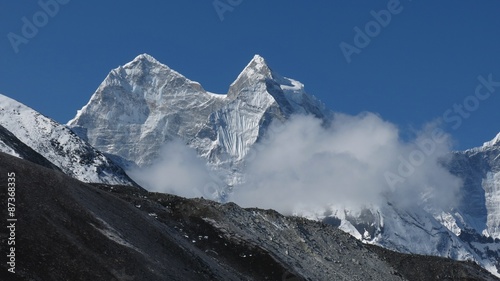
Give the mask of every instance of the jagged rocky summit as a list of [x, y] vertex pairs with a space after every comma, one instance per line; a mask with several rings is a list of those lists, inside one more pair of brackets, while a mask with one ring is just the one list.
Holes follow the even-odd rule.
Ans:
[[192, 81], [146, 54], [141, 54], [131, 62], [112, 70], [93, 95], [89, 101], [67, 125], [98, 149], [114, 156], [116, 161], [126, 168], [137, 166], [142, 167], [151, 164], [158, 156], [160, 149], [165, 143], [174, 139], [181, 139], [197, 150], [199, 155], [207, 161], [229, 188], [240, 180], [239, 167], [251, 147], [261, 138], [272, 121], [283, 122], [293, 114], [311, 114], [320, 118], [329, 118], [331, 114], [320, 101], [306, 93], [303, 86], [300, 82], [281, 76], [269, 68], [262, 56], [256, 55], [238, 76], [229, 88], [227, 94], [217, 94], [206, 91], [199, 83]]

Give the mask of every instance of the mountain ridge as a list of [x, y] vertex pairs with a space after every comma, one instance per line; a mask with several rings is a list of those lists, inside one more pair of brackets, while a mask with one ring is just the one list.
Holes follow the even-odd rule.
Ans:
[[[151, 164], [157, 157], [163, 143], [179, 138], [198, 151], [200, 155], [211, 163], [215, 173], [220, 174], [226, 184], [232, 185], [239, 181], [239, 176], [230, 174], [231, 167], [241, 165], [244, 157], [254, 143], [265, 134], [265, 130], [272, 120], [284, 121], [294, 112], [309, 113], [322, 118], [329, 118], [330, 113], [320, 101], [306, 94], [301, 83], [281, 76], [272, 71], [261, 56], [255, 55], [230, 86], [227, 94], [216, 94], [205, 91], [198, 82], [193, 82], [147, 55], [140, 55], [131, 62], [112, 70], [87, 103], [68, 124], [81, 138], [86, 139], [98, 149], [115, 156], [124, 167], [134, 166], [143, 167]], [[143, 61], [153, 61], [146, 67]], [[120, 148], [112, 146], [116, 143], [122, 144]]]
[[[40, 155], [66, 174], [86, 182], [96, 182], [131, 185], [136, 185], [125, 173], [122, 169], [105, 156], [83, 140], [78, 137], [67, 127], [45, 116], [25, 105], [3, 95], [0, 95], [0, 114], [1, 124], [4, 129], [8, 131], [4, 135], [4, 144], [7, 139], [13, 140], [12, 135], [16, 138], [12, 144], [16, 144], [16, 141], [21, 141], [25, 146], [8, 147], [6, 146], [0, 147], [3, 151], [19, 157], [23, 153], [32, 157], [38, 157], [40, 163], [45, 160], [40, 160]], [[36, 152], [39, 156], [35, 156], [33, 152], [28, 149]], [[22, 151], [15, 151], [18, 147]], [[50, 164], [45, 163], [46, 166]]]

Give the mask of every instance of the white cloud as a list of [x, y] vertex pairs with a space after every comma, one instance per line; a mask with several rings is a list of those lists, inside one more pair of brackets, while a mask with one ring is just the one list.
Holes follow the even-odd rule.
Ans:
[[158, 159], [150, 166], [143, 168], [138, 168], [127, 171], [128, 175], [139, 184], [150, 191], [168, 193], [190, 198], [195, 197], [201, 197], [206, 193], [207, 183], [213, 181], [209, 171], [204, 160], [198, 157], [195, 151], [180, 141], [176, 139], [166, 144], [161, 150]]
[[[451, 204], [456, 202], [460, 181], [439, 164], [440, 159], [449, 153], [449, 143], [446, 136], [441, 138], [439, 142], [428, 142], [436, 126], [427, 126], [411, 143], [400, 140], [397, 127], [372, 113], [364, 113], [357, 116], [337, 114], [329, 126], [322, 126], [321, 121], [310, 116], [296, 116], [276, 131], [271, 127], [265, 141], [255, 147], [254, 156], [247, 164], [245, 184], [238, 187], [231, 199], [242, 206], [251, 207], [272, 208], [285, 213], [290, 213], [300, 208], [314, 210], [332, 204], [376, 204], [388, 197], [393, 201], [408, 204], [420, 204], [424, 193], [427, 199], [439, 204]], [[397, 172], [405, 158], [413, 164], [413, 172], [401, 175]], [[388, 172], [399, 176], [399, 180], [391, 186], [387, 181], [385, 176]], [[417, 143], [426, 143], [430, 153], [425, 154]], [[414, 156], [423, 156], [423, 162]], [[411, 154], [414, 158], [409, 159]]]

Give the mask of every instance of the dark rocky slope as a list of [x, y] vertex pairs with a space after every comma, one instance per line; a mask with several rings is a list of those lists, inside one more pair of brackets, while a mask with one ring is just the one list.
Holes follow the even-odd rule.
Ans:
[[1, 227], [0, 240], [2, 252], [0, 280], [385, 280], [497, 280], [487, 272], [474, 264], [421, 256], [400, 254], [363, 244], [332, 226], [295, 217], [285, 217], [271, 210], [243, 209], [234, 204], [220, 204], [201, 199], [186, 199], [171, 195], [150, 193], [136, 187], [99, 185], [94, 186], [82, 183], [59, 172], [1, 153], [0, 158], [0, 171], [2, 218], [7, 218], [6, 195], [7, 172], [16, 172], [16, 275], [8, 273], [6, 268], [7, 236], [6, 227]]

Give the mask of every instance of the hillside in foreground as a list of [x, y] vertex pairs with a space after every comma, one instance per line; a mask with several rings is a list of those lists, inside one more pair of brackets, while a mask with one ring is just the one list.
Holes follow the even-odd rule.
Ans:
[[[166, 194], [150, 193], [138, 187], [85, 184], [53, 169], [43, 167], [21, 159], [0, 153], [0, 182], [7, 183], [7, 173], [15, 172], [16, 177], [16, 274], [8, 273], [4, 255], [0, 279], [5, 280], [499, 280], [475, 264], [434, 257], [400, 254], [374, 246], [364, 245], [349, 235], [329, 225], [300, 218], [283, 216], [273, 210], [243, 209], [232, 203], [222, 204], [202, 199], [188, 199]], [[3, 227], [0, 239], [3, 250], [9, 234]], [[6, 188], [0, 192], [0, 201], [7, 202]], [[7, 208], [2, 208], [3, 217], [7, 216]]]

